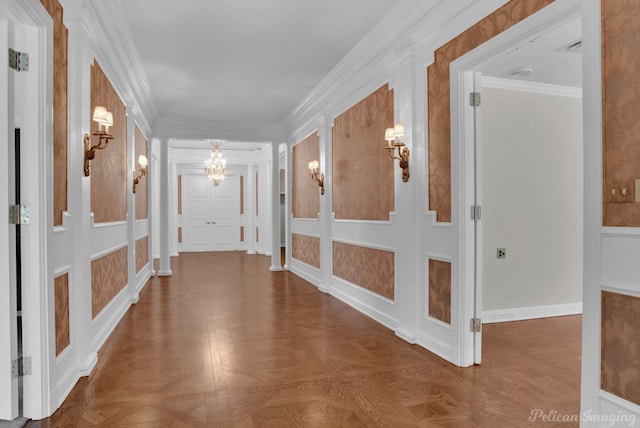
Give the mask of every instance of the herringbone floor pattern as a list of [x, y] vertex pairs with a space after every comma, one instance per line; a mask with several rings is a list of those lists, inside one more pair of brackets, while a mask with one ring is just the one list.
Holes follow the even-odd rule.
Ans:
[[[152, 278], [141, 294], [139, 303], [131, 308], [101, 351], [98, 365], [90, 377], [81, 379], [60, 409], [48, 420], [30, 422], [28, 427], [452, 427], [519, 427], [533, 424], [529, 419], [532, 409], [577, 415], [579, 407], [580, 357], [580, 317], [569, 317], [485, 326], [485, 361], [481, 367], [457, 368], [420, 347], [406, 343], [384, 327], [290, 273], [269, 273], [269, 258], [236, 252], [216, 253], [186, 253], [172, 260], [172, 278]], [[537, 420], [537, 424], [550, 428], [554, 424]]]

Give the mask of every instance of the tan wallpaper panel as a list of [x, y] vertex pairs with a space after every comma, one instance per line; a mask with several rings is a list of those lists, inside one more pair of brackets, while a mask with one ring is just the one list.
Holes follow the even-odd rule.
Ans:
[[70, 344], [70, 330], [69, 307], [69, 277], [68, 272], [55, 278], [54, 283], [54, 297], [55, 307], [54, 306], [55, 319], [56, 356], [60, 355]]
[[292, 234], [292, 257], [318, 269], [320, 268], [320, 239], [303, 235], [296, 234]]
[[395, 283], [394, 272], [394, 260], [395, 254], [392, 252], [333, 241], [333, 275], [343, 279], [389, 299], [394, 300]]
[[149, 240], [147, 236], [136, 241], [135, 247], [136, 255], [136, 273], [140, 272], [149, 262], [149, 253], [148, 255], [149, 249]]
[[182, 243], [182, 227], [178, 227], [178, 242], [181, 243]]
[[319, 134], [315, 131], [293, 147], [292, 162], [292, 192], [291, 207], [294, 218], [311, 218], [315, 219], [320, 210], [320, 190], [318, 184], [311, 179], [308, 167], [308, 163], [313, 160], [319, 160]]
[[449, 324], [451, 323], [451, 263], [430, 259], [428, 265], [429, 274], [428, 307], [428, 312], [429, 316]]
[[602, 389], [640, 406], [640, 298], [611, 292], [602, 292], [602, 322], [601, 385]]
[[[140, 179], [136, 188], [135, 201], [136, 206], [135, 211], [137, 220], [148, 218], [148, 181], [149, 175], [147, 175]], [[139, 155], [144, 155], [148, 157], [148, 142], [136, 124], [135, 131], [135, 155], [134, 159], [135, 169], [139, 168], [138, 161]]]
[[127, 260], [128, 254], [128, 248], [124, 247], [98, 259], [92, 261], [91, 265], [92, 291], [92, 318], [95, 318], [104, 308], [128, 283], [128, 264]]
[[531, 15], [545, 6], [553, 2], [553, 0], [512, 0], [443, 46], [435, 51], [435, 63], [428, 67], [428, 143], [429, 169], [429, 209], [437, 212], [437, 221], [451, 222], [451, 150], [450, 117], [450, 81], [449, 70], [451, 62]]
[[240, 229], [240, 241], [243, 242], [245, 241], [245, 231], [244, 226], [241, 226]]
[[385, 149], [386, 143], [384, 139], [385, 129], [394, 125], [394, 96], [387, 84], [379, 89], [336, 118], [333, 127], [333, 153], [332, 157], [333, 199], [333, 209], [337, 219], [375, 220], [389, 220], [389, 213], [394, 210], [394, 162], [388, 155]]
[[[125, 221], [127, 210], [127, 173], [127, 147], [126, 116], [125, 107], [97, 62], [94, 62], [91, 72], [91, 118], [96, 105], [100, 105], [105, 107], [113, 113], [114, 126], [109, 131], [114, 137], [105, 149], [97, 151], [95, 159], [91, 161], [91, 209], [94, 214], [95, 223]], [[92, 133], [98, 129], [98, 124], [91, 120]], [[92, 136], [92, 144], [97, 143], [96, 138]]]
[[256, 239], [256, 243], [260, 242], [259, 239], [259, 232], [258, 234], [259, 230], [257, 226], [256, 229], [255, 233], [256, 233], [255, 237]]
[[62, 226], [62, 213], [67, 210], [67, 186], [68, 176], [67, 172], [68, 138], [67, 120], [68, 114], [68, 31], [63, 22], [63, 9], [57, 0], [41, 0], [41, 2], [53, 20], [53, 112], [54, 116], [53, 131], [53, 163], [54, 175], [53, 182], [54, 226]]
[[178, 189], [177, 191], [178, 209], [178, 214], [182, 214], [182, 176], [180, 173], [177, 178], [177, 185]]
[[240, 214], [244, 214], [244, 195], [245, 191], [244, 186], [244, 177], [242, 174], [240, 177]]
[[[640, 47], [637, 36], [640, 32], [640, 9], [636, 0], [602, 0], [602, 22], [603, 109], [603, 131], [604, 185], [603, 192], [604, 210], [603, 214], [605, 226], [640, 226], [640, 201], [635, 201], [635, 180], [640, 178], [640, 146], [637, 142], [637, 137], [640, 133], [640, 100], [637, 95], [640, 91], [640, 76], [638, 72], [640, 65]], [[627, 196], [621, 195], [624, 187], [627, 191]], [[612, 195], [614, 188], [616, 193]]]

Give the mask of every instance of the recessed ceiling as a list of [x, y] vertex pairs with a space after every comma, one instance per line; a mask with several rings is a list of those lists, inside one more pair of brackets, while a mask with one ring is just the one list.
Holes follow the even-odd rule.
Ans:
[[573, 87], [582, 87], [582, 50], [574, 45], [582, 39], [581, 18], [576, 18], [568, 23], [537, 36], [492, 59], [480, 67], [482, 74], [488, 76]]
[[121, 0], [136, 49], [161, 117], [197, 120], [259, 121], [280, 122], [311, 90], [399, 0], [186, 0]]
[[243, 152], [252, 152], [262, 150], [271, 146], [269, 143], [253, 142], [230, 141], [218, 140], [186, 140], [172, 139], [169, 143], [170, 148], [183, 149], [194, 149], [199, 150], [211, 148], [211, 144], [215, 141], [222, 144], [221, 148], [226, 151]]

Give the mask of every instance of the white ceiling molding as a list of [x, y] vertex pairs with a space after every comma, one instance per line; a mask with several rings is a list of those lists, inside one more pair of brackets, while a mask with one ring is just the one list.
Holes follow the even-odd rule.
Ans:
[[95, 0], [91, 0], [80, 3], [73, 0], [63, 0], [62, 4], [65, 9], [65, 16], [68, 11], [73, 14], [81, 21], [92, 41], [93, 50], [98, 61], [125, 105], [135, 106], [135, 118], [143, 132], [147, 135], [151, 134], [151, 126], [157, 115], [157, 111], [134, 46], [129, 36], [121, 7], [118, 2]]
[[206, 140], [207, 139], [217, 139], [233, 141], [260, 142], [287, 142], [287, 135], [284, 127], [281, 123], [273, 122], [255, 122], [209, 121], [190, 120], [169, 118], [159, 118], [153, 126], [153, 135], [159, 138], [192, 139]]
[[[445, 26], [454, 38], [456, 34], [456, 26], [450, 26], [451, 20], [460, 19], [461, 10], [474, 6], [490, 10], [491, 6], [499, 7], [508, 0], [497, 0], [478, 2], [467, 0], [440, 1], [436, 0], [413, 0], [399, 3], [351, 50], [295, 108], [285, 119], [284, 123], [290, 135], [297, 132], [299, 127], [310, 121], [321, 110], [328, 114], [335, 111], [343, 111], [363, 97], [362, 89], [367, 85], [361, 82], [369, 82], [368, 87], [373, 87], [386, 79], [394, 64], [404, 61], [409, 54], [417, 54], [423, 46], [433, 41], [434, 35], [443, 35]], [[347, 90], [356, 79], [360, 87]], [[473, 18], [479, 14], [468, 14]]]
[[582, 98], [582, 88], [558, 85], [511, 79], [493, 77], [482, 75], [482, 86], [499, 89], [516, 91], [543, 94], [578, 98]]
[[[243, 165], [260, 163], [270, 159], [271, 155], [270, 147], [266, 150], [258, 150], [251, 152], [244, 152], [229, 150], [225, 150], [224, 145], [221, 149], [222, 157], [227, 161], [227, 165]], [[171, 148], [169, 152], [169, 158], [170, 162], [179, 163], [184, 163], [193, 164], [199, 166], [204, 170], [204, 161], [209, 158], [211, 147], [207, 148], [196, 149], [188, 148]]]

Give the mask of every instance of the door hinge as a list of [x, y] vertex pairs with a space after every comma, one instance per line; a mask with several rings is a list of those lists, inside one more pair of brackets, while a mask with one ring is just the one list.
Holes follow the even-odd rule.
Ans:
[[477, 221], [481, 219], [482, 217], [482, 209], [480, 205], [474, 205], [470, 207], [470, 215], [472, 220]]
[[482, 328], [482, 322], [480, 318], [472, 318], [470, 327], [472, 333], [480, 333]]
[[30, 224], [30, 210], [28, 205], [9, 205], [9, 224], [19, 225]]
[[12, 378], [16, 378], [21, 377], [32, 374], [32, 361], [31, 357], [20, 357], [12, 361]]
[[22, 71], [28, 71], [29, 67], [29, 54], [16, 51], [10, 48], [9, 49], [9, 67], [19, 72]]
[[472, 107], [476, 107], [481, 106], [481, 93], [479, 92], [471, 92], [470, 95], [470, 104]]

